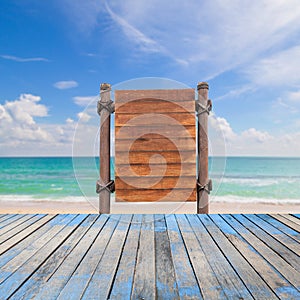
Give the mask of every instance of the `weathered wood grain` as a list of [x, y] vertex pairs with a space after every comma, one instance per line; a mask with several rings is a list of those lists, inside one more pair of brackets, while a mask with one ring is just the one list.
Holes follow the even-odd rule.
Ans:
[[[131, 177], [135, 178], [135, 176], [143, 176], [147, 175], [148, 177], [157, 176], [161, 176], [162, 174], [162, 170], [161, 165], [157, 164], [151, 164], [151, 167], [149, 164], [131, 165], [130, 166], [126, 165], [121, 165], [121, 164], [117, 166], [115, 170], [116, 174], [122, 174], [122, 176], [127, 177]], [[182, 176], [189, 176], [194, 168], [194, 163], [184, 163], [180, 164], [167, 164], [166, 169], [164, 176], [172, 177], [173, 176], [178, 176], [179, 174]], [[137, 174], [132, 174], [135, 173]]]
[[7, 214], [2, 216], [4, 217], [0, 219], [0, 226], [2, 222], [6, 220], [14, 217], [18, 215], [16, 214]]
[[258, 217], [259, 217], [275, 227], [276, 228], [290, 237], [300, 243], [300, 233], [286, 226], [279, 221], [272, 217], [268, 215], [258, 215]]
[[137, 258], [134, 277], [133, 284], [131, 299], [136, 300], [145, 299], [149, 300], [156, 299], [156, 293], [155, 280], [156, 276], [155, 271], [155, 262], [154, 229], [154, 219], [153, 215], [143, 215], [139, 244], [137, 254]]
[[[115, 118], [115, 121], [116, 125], [120, 127], [125, 126], [153, 126], [153, 124], [160, 125], [168, 125], [167, 118], [159, 118], [154, 124], [153, 120], [153, 116], [146, 111], [142, 118], [136, 118], [142, 113], [140, 112], [137, 114], [129, 113], [131, 112], [124, 114], [117, 114]], [[193, 125], [195, 125], [195, 117], [194, 110], [192, 113], [188, 112], [183, 112], [173, 113], [172, 112], [170, 116], [166, 115], [169, 117], [175, 120], [184, 126]], [[129, 121], [134, 118], [135, 118], [133, 122], [129, 122]]]
[[220, 228], [223, 233], [239, 252], [242, 253], [245, 258], [249, 263], [255, 270], [260, 270], [259, 274], [277, 296], [281, 299], [294, 299], [299, 293], [296, 288], [292, 287], [288, 281], [273, 267], [252, 247], [233, 229], [230, 225], [226, 223], [222, 217], [218, 215], [210, 215], [210, 217], [216, 225]]
[[13, 226], [14, 222], [18, 220], [23, 218], [25, 216], [21, 214], [17, 214], [12, 216], [4, 220], [0, 223], [0, 230], [5, 230], [6, 227], [11, 228], [9, 227]]
[[238, 215], [228, 216], [230, 215], [224, 215], [223, 218], [248, 242], [255, 250], [259, 252], [261, 256], [286, 278], [292, 285], [300, 291], [300, 273], [298, 272], [289, 264], [275, 251], [270, 248], [254, 234], [249, 230], [243, 226], [243, 220], [241, 220], [242, 223], [238, 222]]
[[[120, 215], [115, 215], [111, 217], [103, 215], [99, 222], [94, 225], [85, 240], [81, 243], [73, 257], [69, 258], [69, 262], [65, 261], [65, 265], [67, 266], [67, 273], [64, 267], [62, 268], [61, 273], [57, 273], [54, 279], [57, 287], [57, 292], [61, 291], [57, 298], [61, 299], [73, 299], [77, 297], [81, 299], [100, 261], [106, 250], [107, 246], [120, 219]], [[79, 255], [80, 260], [77, 259]], [[49, 291], [50, 295], [51, 291]]]
[[191, 191], [190, 189], [180, 189], [176, 190], [176, 198], [174, 198], [174, 190], [172, 189], [153, 190], [149, 189], [134, 189], [136, 190], [131, 189], [123, 190], [119, 189], [116, 198], [117, 201], [144, 202], [148, 202], [159, 201], [163, 198], [163, 202], [178, 202], [191, 201], [195, 201], [196, 194], [196, 190]]
[[180, 176], [180, 182], [178, 177], [172, 176], [156, 177], [152, 176], [149, 179], [148, 176], [141, 176], [137, 178], [127, 177], [122, 177], [122, 179], [117, 177], [115, 181], [117, 189], [126, 189], [130, 190], [133, 189], [137, 189], [148, 188], [161, 190], [166, 189], [170, 189], [170, 187], [174, 187], [182, 189], [191, 189], [195, 188], [195, 176]]
[[29, 236], [30, 239], [32, 234], [35, 230], [37, 230], [38, 229], [54, 217], [54, 215], [48, 215], [44, 217], [26, 228], [13, 236], [11, 238], [4, 241], [3, 242], [0, 246], [0, 254], [2, 254], [21, 241], [25, 239]]
[[274, 214], [270, 215], [275, 219], [281, 222], [285, 225], [300, 233], [300, 225], [299, 225], [296, 223], [292, 221], [285, 217], [285, 215]]
[[13, 236], [1, 244], [9, 246], [0, 256], [0, 299], [167, 299], [300, 299], [300, 272], [296, 270], [297, 266], [287, 260], [287, 253], [299, 259], [298, 250], [295, 246], [300, 244], [295, 238], [297, 231], [290, 226], [297, 223], [292, 219], [280, 216], [287, 224], [268, 215], [118, 215], [24, 215], [23, 222], [18, 218], [11, 218], [11, 223], [5, 223], [10, 229], [1, 236], [7, 236], [11, 232]]
[[[22, 286], [12, 297], [11, 299], [19, 300], [20, 299], [33, 299], [48, 282], [48, 281], [58, 269], [62, 264], [66, 258], [71, 253], [82, 237], [86, 234], [89, 229], [93, 224], [97, 218], [97, 215], [89, 215], [65, 242], [53, 253], [29, 279]], [[50, 297], [55, 295], [54, 290]]]
[[139, 247], [140, 232], [142, 221], [142, 215], [134, 215], [130, 227], [121, 256], [120, 261], [109, 297], [109, 299], [130, 299], [132, 291], [133, 285], [133, 280], [135, 271], [137, 255], [138, 245]]
[[[100, 113], [100, 140], [99, 138], [100, 143], [99, 148], [100, 168], [99, 172], [100, 174], [99, 179], [99, 183], [103, 186], [110, 182], [111, 178], [110, 169], [110, 129], [111, 113], [106, 109], [102, 109]], [[99, 213], [110, 213], [110, 190], [105, 189], [99, 193]], [[111, 93], [111, 86], [105, 83], [100, 85], [100, 103], [103, 105], [107, 105], [111, 100], [110, 91]]]
[[28, 215], [28, 217], [24, 218], [21, 223], [17, 222], [16, 221], [17, 225], [13, 227], [9, 230], [4, 233], [0, 236], [0, 244], [11, 238], [15, 235], [22, 231], [33, 224], [37, 221], [44, 217], [46, 215]]
[[300, 244], [288, 236], [284, 234], [279, 230], [275, 227], [266, 222], [257, 216], [253, 215], [247, 215], [247, 218], [253, 222], [268, 234], [271, 234], [273, 238], [288, 248], [300, 257]]
[[299, 272], [300, 272], [300, 257], [294, 253], [288, 248], [281, 243], [276, 240], [273, 236], [267, 233], [259, 227], [254, 223], [248, 220], [252, 219], [251, 215], [247, 215], [243, 216], [237, 215], [238, 220], [242, 221], [244, 226], [246, 227], [259, 238], [263, 241], [271, 248], [275, 251], [282, 257], [294, 268]]
[[[171, 256], [173, 261], [176, 279], [180, 299], [202, 299], [202, 297], [197, 280], [195, 277], [193, 268], [190, 261], [187, 249], [194, 249], [186, 246], [180, 231], [174, 215], [167, 215], [166, 219], [168, 238], [170, 242]], [[199, 266], [201, 270], [199, 274], [203, 274], [204, 267]], [[205, 260], [204, 263], [208, 263]]]
[[127, 236], [128, 229], [132, 219], [132, 215], [122, 215], [120, 220], [107, 246], [106, 250], [100, 260], [98, 265], [83, 295], [82, 299], [86, 299], [88, 300], [93, 298], [98, 299], [108, 299], [115, 273], [117, 269], [125, 240]]
[[[1, 268], [25, 249], [33, 244], [37, 240], [38, 240], [45, 235], [45, 233], [52, 229], [52, 227], [59, 223], [64, 219], [68, 217], [68, 215], [60, 215], [55, 218], [54, 215], [47, 215], [41, 220], [35, 223], [40, 223], [37, 228], [31, 228], [31, 231], [27, 232], [27, 234], [23, 235], [19, 232], [19, 238], [12, 243], [11, 242], [12, 238], [5, 242], [5, 246], [6, 250], [1, 255], [0, 266]], [[43, 221], [43, 223], [40, 222]]]
[[[128, 152], [122, 152], [118, 153], [118, 157], [114, 160], [116, 164], [125, 164], [129, 160], [130, 165], [141, 164], [147, 164], [145, 165], [152, 164], [159, 164], [163, 168], [166, 164], [172, 164], [193, 163], [195, 159], [195, 151], [182, 151], [180, 154], [176, 151], [161, 151], [157, 152], [151, 151], [146, 151], [144, 152], [130, 152], [128, 158]], [[193, 168], [189, 173], [195, 175], [195, 168]]]
[[154, 229], [155, 235], [155, 262], [156, 270], [155, 268], [156, 280], [156, 291], [158, 299], [178, 299], [179, 295], [178, 286], [176, 280], [173, 262], [171, 255], [170, 243], [168, 237], [166, 226], [165, 217], [164, 215], [155, 215]]
[[[208, 277], [203, 279], [206, 283], [199, 286], [203, 289], [207, 289], [206, 294], [207, 294], [206, 299], [216, 299], [224, 297], [228, 299], [251, 299], [251, 294], [235, 271], [233, 267], [229, 262], [210, 235], [206, 228], [200, 221], [196, 215], [186, 215], [191, 227], [190, 231], [194, 232], [200, 246], [203, 252], [203, 254], [209, 265], [201, 275]], [[211, 297], [212, 293], [218, 293], [215, 297]], [[201, 260], [197, 264], [203, 263]], [[202, 255], [202, 260], [204, 260]], [[200, 268], [199, 272], [201, 272]]]
[[156, 89], [158, 90], [153, 89], [149, 90], [116, 90], [115, 93], [115, 99], [120, 103], [126, 102], [131, 100], [147, 98], [162, 99], [169, 101], [181, 102], [182, 101], [189, 101], [195, 98], [195, 93], [194, 89], [188, 88], [186, 89], [167, 89], [169, 90], [161, 89]]
[[[168, 178], [155, 185], [151, 183], [153, 178], [148, 178], [147, 174], [141, 178], [138, 169], [142, 166], [142, 172], [145, 172], [145, 167], [158, 166], [155, 171], [168, 169], [169, 165], [179, 164], [176, 168], [173, 167], [171, 172], [180, 171], [175, 176], [179, 177], [182, 176], [181, 171], [184, 167], [186, 176], [194, 176], [193, 183], [195, 185], [196, 169], [196, 137], [194, 93], [193, 89], [185, 89], [181, 90], [138, 90], [116, 91], [115, 94], [115, 147], [116, 181], [116, 201], [139, 201], [135, 195], [124, 196], [122, 191], [131, 190], [135, 190], [144, 196], [142, 201], [156, 201], [164, 198], [165, 192], [161, 189], [179, 189], [184, 188], [184, 180], [179, 186], [174, 187], [175, 178]], [[126, 180], [123, 175], [124, 166], [136, 168], [130, 175], [134, 184], [134, 177], [138, 185], [130, 184], [125, 184]], [[184, 201], [188, 198], [182, 198], [182, 192], [179, 192], [178, 197], [173, 193], [173, 199], [178, 199], [175, 201]], [[146, 183], [142, 190], [139, 181]], [[190, 197], [190, 201], [197, 200]], [[190, 164], [188, 169], [186, 164]], [[128, 169], [124, 171], [128, 174]], [[161, 201], [170, 201], [167, 199]], [[143, 194], [148, 190], [147, 194]], [[165, 175], [160, 173], [160, 176]]]
[[0, 229], [0, 239], [2, 235], [14, 229], [20, 225], [21, 225], [29, 219], [33, 217], [33, 215], [23, 215], [22, 217], [17, 220], [14, 221]]
[[135, 100], [125, 103], [119, 104], [116, 100], [116, 112], [119, 114], [127, 114], [128, 112], [132, 114], [142, 114], [140, 113], [147, 114], [173, 114], [173, 113], [177, 114], [182, 113], [187, 114], [194, 113], [194, 106], [191, 101], [185, 101], [180, 103], [173, 101], [169, 101], [158, 99], [149, 98], [147, 99], [141, 99]]
[[[198, 161], [197, 159], [198, 167], [198, 175], [197, 180], [201, 186], [205, 186], [208, 182], [209, 179], [208, 174], [208, 121], [208, 115], [205, 111], [204, 113], [200, 110], [198, 113], [197, 123], [198, 127], [197, 134], [197, 153]], [[209, 211], [209, 197], [207, 192], [205, 189], [197, 190], [197, 213], [202, 213], [207, 214]], [[209, 87], [206, 82], [201, 82], [197, 84], [198, 96], [198, 102], [202, 107], [207, 108], [208, 100], [208, 91]]]
[[0, 222], [4, 219], [10, 216], [10, 214], [1, 214], [0, 217]]
[[[47, 242], [46, 246], [43, 246], [36, 251], [35, 251], [33, 256], [26, 260], [21, 259], [18, 262], [14, 260], [14, 263], [9, 265], [9, 269], [7, 265], [6, 266], [4, 276], [7, 278], [6, 274], [9, 273], [9, 280], [2, 281], [3, 276], [1, 276], [1, 288], [6, 294], [10, 296], [32, 275], [32, 271], [40, 267], [44, 262], [59, 246], [81, 223], [87, 216], [85, 215], [78, 215], [57, 234], [51, 239]], [[23, 250], [20, 256], [25, 255]], [[14, 272], [17, 268], [18, 272]], [[26, 255], [28, 255], [27, 252], [26, 250]]]
[[[222, 288], [219, 283], [219, 281], [210, 265], [202, 248], [200, 244], [198, 243], [197, 236], [191, 227], [188, 221], [184, 215], [177, 215], [176, 218], [180, 232], [181, 232], [188, 256], [191, 263], [199, 286], [201, 290], [201, 295], [203, 295], [198, 298], [209, 299], [219, 299], [223, 297], [227, 298], [226, 297]], [[216, 249], [210, 249], [213, 251]]]
[[294, 215], [288, 214], [283, 214], [284, 217], [297, 224], [300, 225], [300, 219]]
[[256, 299], [266, 298], [271, 299], [278, 299], [274, 293], [261, 277], [257, 273], [243, 256], [241, 256], [237, 250], [228, 240], [221, 232], [222, 227], [218, 228], [211, 220], [207, 215], [198, 215], [199, 218], [204, 225], [212, 236], [215, 242], [220, 248], [224, 254], [226, 258], [234, 268], [237, 273], [243, 282], [246, 286], [251, 292], [252, 296]]
[[131, 138], [127, 139], [129, 140], [123, 139], [119, 139], [115, 149], [118, 152], [126, 152], [131, 151], [129, 152], [150, 151], [162, 151], [166, 149], [169, 151], [180, 151], [183, 149], [186, 151], [195, 151], [195, 141], [192, 139], [185, 136], [181, 137], [177, 137], [172, 140], [168, 138], [164, 138], [160, 135], [157, 135], [153, 133], [151, 134], [143, 135], [137, 139], [135, 139], [133, 143]]
[[129, 140], [127, 139], [133, 140], [133, 136], [137, 138], [141, 137], [147, 133], [147, 137], [153, 139], [157, 138], [157, 135], [163, 136], [167, 139], [176, 141], [183, 138], [189, 137], [191, 139], [195, 139], [196, 129], [195, 124], [182, 126], [175, 124], [157, 126], [155, 123], [152, 123], [150, 128], [147, 126], [122, 126], [122, 127], [115, 125], [115, 132], [116, 142], [118, 142], [118, 139], [123, 140]]

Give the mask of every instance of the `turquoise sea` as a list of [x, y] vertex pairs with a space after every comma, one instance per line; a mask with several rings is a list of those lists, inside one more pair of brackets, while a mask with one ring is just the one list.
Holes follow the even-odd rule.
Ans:
[[[35, 200], [44, 201], [51, 200], [78, 201], [84, 199], [81, 197], [98, 197], [95, 193], [95, 185], [98, 175], [98, 159], [90, 157], [82, 158], [58, 157], [21, 158], [0, 158], [0, 200], [18, 201]], [[215, 157], [210, 159], [210, 176], [213, 181], [213, 191], [211, 195], [211, 201], [250, 202], [300, 203], [300, 158], [276, 158], [254, 157], [231, 157], [225, 158]], [[114, 175], [114, 161], [111, 160], [111, 171]]]

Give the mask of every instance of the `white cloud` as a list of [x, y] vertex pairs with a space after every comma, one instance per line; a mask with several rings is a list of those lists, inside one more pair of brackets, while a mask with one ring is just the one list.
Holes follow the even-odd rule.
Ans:
[[77, 114], [77, 115], [80, 120], [80, 122], [81, 122], [85, 123], [89, 121], [91, 117], [88, 113], [84, 112], [81, 112]]
[[71, 124], [74, 123], [74, 120], [70, 118], [67, 118], [66, 121], [67, 124]]
[[38, 125], [34, 119], [34, 117], [45, 117], [48, 115], [48, 111], [47, 107], [42, 104], [37, 104], [41, 99], [41, 97], [28, 94], [21, 94], [19, 98], [13, 101], [6, 101], [4, 105], [0, 105], [0, 136], [1, 144], [10, 143], [12, 140], [15, 144], [17, 142], [32, 141], [41, 142], [48, 141], [52, 141], [52, 136], [50, 135]]
[[252, 140], [256, 141], [260, 143], [262, 143], [273, 138], [268, 132], [264, 131], [260, 131], [254, 128], [251, 128], [242, 132], [241, 137], [246, 139], [248, 140]]
[[209, 124], [210, 152], [212, 155], [243, 156], [243, 155], [252, 156], [299, 156], [300, 150], [300, 131], [296, 131], [288, 134], [280, 133], [275, 136], [266, 131], [259, 130], [255, 128], [250, 128], [240, 133], [234, 132], [229, 123], [225, 118], [217, 117], [213, 115], [209, 117]]
[[45, 58], [41, 57], [24, 58], [14, 56], [10, 55], [1, 55], [0, 57], [7, 60], [12, 60], [18, 62], [30, 62], [41, 61], [48, 62], [49, 60]]
[[10, 115], [13, 120], [18, 123], [21, 123], [34, 126], [35, 122], [32, 118], [36, 116], [39, 117], [44, 117], [48, 115], [48, 110], [46, 106], [36, 103], [41, 100], [41, 97], [28, 94], [21, 94], [18, 100], [12, 101], [7, 101], [4, 106], [6, 110]]
[[73, 97], [74, 103], [80, 106], [84, 106], [85, 107], [91, 103], [93, 101], [95, 101], [99, 99], [99, 96], [75, 96], [77, 97]]
[[50, 124], [45, 122], [40, 123], [36, 117], [48, 117], [48, 108], [44, 105], [40, 103], [42, 101], [41, 97], [30, 94], [21, 94], [18, 99], [0, 104], [0, 156], [15, 156], [66, 155], [70, 156], [73, 154], [79, 156], [84, 154], [92, 156], [98, 153], [99, 141], [97, 144], [97, 139], [99, 127], [99, 117], [94, 106], [93, 110], [94, 114], [90, 113], [88, 109], [77, 114], [78, 119], [67, 118], [64, 123], [54, 123]]
[[73, 88], [78, 86], [78, 83], [76, 81], [72, 80], [68, 81], [59, 81], [55, 83], [54, 82], [54, 87], [58, 89], [68, 89]]
[[225, 118], [214, 116], [216, 115], [212, 113], [208, 120], [209, 120], [209, 124], [213, 130], [214, 130], [218, 131], [222, 133], [226, 140], [232, 140], [238, 136], [234, 132], [229, 123]]

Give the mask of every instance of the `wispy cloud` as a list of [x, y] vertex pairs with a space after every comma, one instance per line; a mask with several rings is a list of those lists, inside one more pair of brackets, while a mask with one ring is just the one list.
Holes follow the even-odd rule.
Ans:
[[287, 97], [289, 100], [295, 103], [299, 103], [300, 105], [300, 90], [296, 90], [298, 91], [294, 91], [288, 92]]
[[298, 70], [300, 69], [300, 45], [296, 45], [296, 46], [280, 51], [266, 58], [258, 60], [251, 66], [245, 70], [245, 73], [251, 81], [260, 86], [295, 86], [300, 86], [300, 79]]
[[139, 45], [140, 49], [147, 52], [166, 52], [166, 49], [159, 44], [159, 43], [145, 35], [145, 34], [136, 28], [123, 18], [112, 11], [107, 2], [105, 0], [105, 7], [110, 16], [120, 27], [123, 31], [126, 36], [134, 43]]
[[1, 55], [0, 57], [7, 60], [10, 60], [18, 62], [39, 62], [37, 61], [49, 62], [49, 60], [47, 58], [39, 57], [23, 58], [10, 55]]
[[68, 81], [59, 81], [55, 83], [54, 84], [53, 86], [58, 89], [62, 89], [61, 90], [73, 88], [78, 86], [78, 83], [76, 81], [72, 80]]
[[[100, 28], [104, 30], [106, 25], [112, 34], [119, 34], [118, 28], [127, 39], [126, 47], [131, 44], [133, 50], [138, 50], [144, 53], [155, 53], [169, 57], [181, 67], [189, 66], [189, 73], [193, 72], [202, 78], [212, 78], [227, 71], [246, 69], [260, 60], [265, 59], [283, 50], [296, 46], [300, 25], [300, 7], [297, 0], [275, 0], [271, 3], [267, 1], [234, 1], [204, 0], [200, 2], [196, 0], [186, 1], [183, 5], [181, 0], [172, 0], [172, 5], [167, 1], [151, 0], [106, 1], [100, 0], [87, 0], [82, 8], [79, 1], [64, 0], [72, 7], [70, 14], [79, 27], [88, 29], [91, 34], [97, 32]], [[107, 24], [103, 23], [105, 15], [110, 17], [111, 23]], [[136, 51], [132, 51], [127, 55], [131, 55]]]
[[214, 98], [214, 102], [217, 101], [229, 98], [237, 98], [241, 95], [250, 91], [254, 92], [255, 88], [253, 85], [247, 84], [247, 85], [239, 87], [236, 88], [231, 90], [225, 94], [221, 96]]
[[74, 98], [73, 96], [74, 103], [78, 105], [79, 106], [83, 106], [85, 107], [93, 101], [94, 101], [98, 100], [99, 96], [75, 96]]

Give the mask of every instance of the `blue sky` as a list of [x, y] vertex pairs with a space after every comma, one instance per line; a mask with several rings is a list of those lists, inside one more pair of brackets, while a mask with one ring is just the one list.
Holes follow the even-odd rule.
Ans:
[[[242, 155], [299, 156], [300, 150], [300, 6], [298, 0], [252, 1], [235, 1], [207, 0], [173, 1], [139, 0], [117, 1], [88, 0], [84, 1], [70, 0], [36, 1], [1, 0], [0, 27], [0, 155], [71, 155], [75, 128], [79, 119], [86, 135], [90, 120], [96, 117], [85, 107], [98, 94], [100, 82], [108, 82], [114, 85], [127, 80], [142, 77], [165, 77], [195, 88], [198, 81], [208, 81], [210, 86], [210, 97], [213, 101], [214, 113], [210, 117], [211, 143], [214, 147], [212, 154]], [[226, 153], [222, 150], [225, 143]]]

